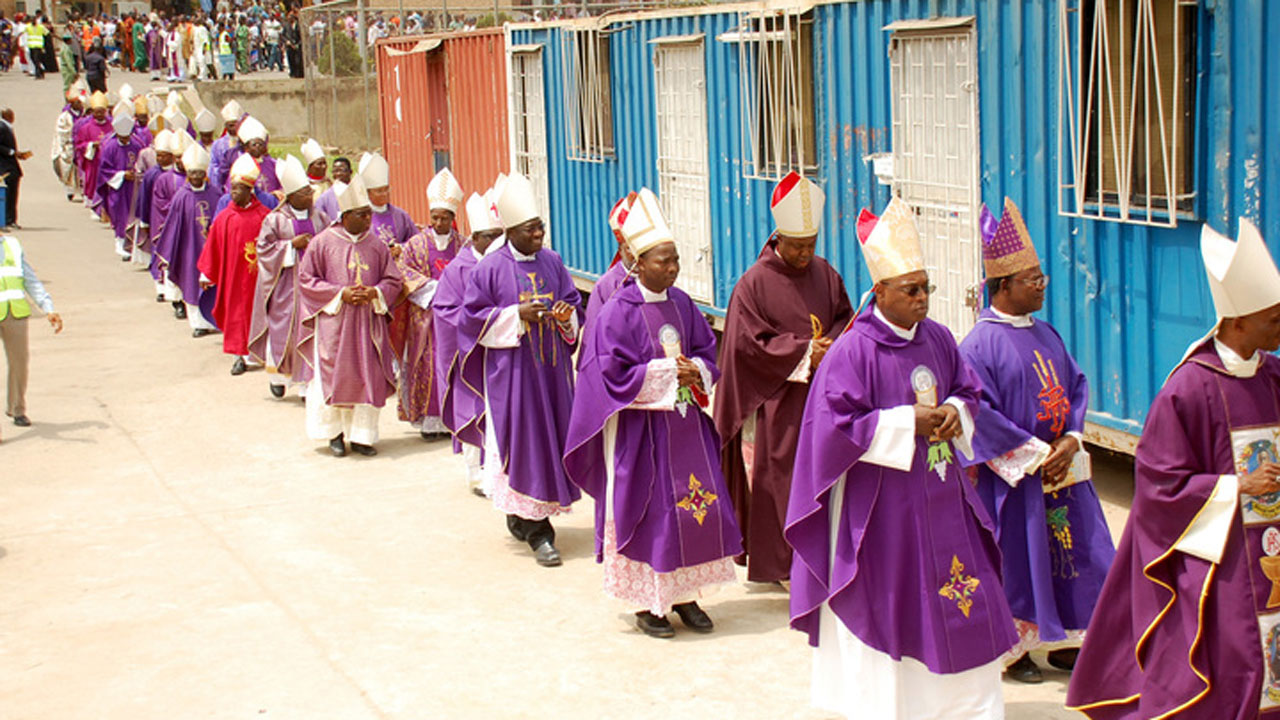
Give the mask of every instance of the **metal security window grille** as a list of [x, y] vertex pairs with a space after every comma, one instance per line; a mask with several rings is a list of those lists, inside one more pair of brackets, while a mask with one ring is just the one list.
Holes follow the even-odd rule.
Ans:
[[1176, 226], [1180, 214], [1192, 213], [1195, 193], [1193, 177], [1196, 21], [1199, 0], [1059, 0], [1060, 51], [1059, 56], [1059, 210], [1062, 215], [1162, 226]]
[[739, 44], [743, 132], [745, 177], [772, 180], [778, 180], [792, 170], [809, 174], [818, 169], [814, 124], [812, 14], [799, 15], [762, 11], [743, 15], [739, 27], [718, 37], [722, 42], [735, 42]]
[[[541, 50], [528, 50], [512, 53], [512, 131], [514, 154], [514, 168], [532, 181], [536, 190], [543, 220], [550, 227], [548, 164], [546, 134], [543, 65]], [[544, 241], [549, 244], [551, 234], [549, 230]]]
[[614, 156], [614, 147], [610, 71], [610, 41], [608, 35], [597, 29], [565, 30], [562, 36], [562, 66], [564, 74], [564, 111], [567, 155], [570, 160], [601, 162]]
[[930, 299], [930, 317], [950, 328], [957, 337], [966, 334], [976, 321], [982, 271], [977, 216], [979, 207], [978, 96], [974, 31], [968, 19], [941, 19], [919, 23], [930, 29], [915, 28], [916, 23], [905, 22], [891, 35], [889, 53], [891, 80], [892, 139], [894, 168], [893, 192], [914, 209], [930, 278], [938, 287]]

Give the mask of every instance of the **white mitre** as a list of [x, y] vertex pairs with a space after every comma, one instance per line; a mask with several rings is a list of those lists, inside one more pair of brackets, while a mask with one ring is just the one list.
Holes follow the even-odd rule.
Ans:
[[667, 242], [675, 242], [674, 237], [659, 201], [655, 194], [649, 188], [642, 188], [628, 208], [626, 218], [622, 223], [621, 232], [635, 258], [651, 249]]
[[792, 171], [777, 184], [771, 200], [771, 210], [777, 232], [782, 235], [790, 237], [812, 237], [820, 231], [825, 201], [825, 196], [821, 189], [813, 182]]
[[113, 118], [112, 124], [115, 134], [122, 137], [127, 137], [132, 134], [135, 124], [134, 119], [132, 115], [118, 115]]
[[1256, 226], [1246, 218], [1240, 217], [1238, 239], [1235, 243], [1206, 224], [1202, 227], [1201, 251], [1218, 319], [1246, 316], [1264, 309], [1280, 304], [1280, 273]]
[[472, 234], [503, 229], [501, 221], [490, 199], [477, 193], [472, 193], [465, 204], [469, 229]]
[[519, 172], [514, 172], [506, 177], [500, 190], [495, 186], [498, 193], [495, 204], [504, 229], [512, 228], [530, 220], [540, 217], [541, 213], [534, 188], [530, 180]]
[[321, 145], [315, 139], [309, 138], [300, 146], [300, 152], [302, 153], [303, 163], [308, 167], [318, 160], [325, 158], [325, 153]]
[[255, 140], [261, 140], [266, 141], [268, 136], [267, 130], [263, 124], [255, 118], [248, 116], [240, 124], [237, 130], [237, 137], [241, 142], [246, 143]]
[[182, 153], [181, 159], [184, 169], [188, 171], [197, 170], [207, 171], [210, 164], [211, 158], [210, 153], [202, 146], [198, 144], [193, 144]]
[[235, 100], [231, 100], [223, 106], [220, 113], [224, 123], [239, 120], [244, 114], [242, 106]]
[[340, 214], [370, 206], [367, 189], [361, 176], [357, 174], [352, 176], [351, 182], [337, 192], [337, 198]]
[[877, 283], [883, 280], [925, 269], [924, 257], [913, 213], [908, 205], [898, 197], [894, 197], [879, 218], [864, 208], [858, 220], [857, 229], [867, 267], [873, 281]]
[[202, 108], [197, 114], [194, 121], [195, 126], [198, 132], [203, 133], [212, 133], [218, 128], [218, 118], [210, 111], [206, 108]]
[[366, 189], [377, 189], [389, 186], [389, 163], [378, 153], [369, 153], [365, 152], [360, 159], [357, 172], [363, 180]]
[[229, 173], [229, 179], [232, 184], [239, 182], [239, 183], [251, 186], [255, 185], [260, 175], [260, 167], [253, 157], [246, 153], [242, 153], [231, 165]]
[[170, 147], [172, 132], [166, 128], [153, 135], [153, 148], [158, 152], [172, 152], [171, 145]]
[[276, 161], [276, 174], [284, 193], [288, 195], [310, 186], [310, 182], [302, 162], [294, 155], [290, 154], [282, 161]]
[[132, 87], [129, 83], [125, 83], [118, 89], [118, 96], [122, 102], [131, 102], [134, 97], [134, 91]]
[[437, 173], [430, 182], [427, 189], [429, 204], [429, 210], [444, 209], [456, 214], [464, 199], [464, 191], [450, 170], [446, 167]]

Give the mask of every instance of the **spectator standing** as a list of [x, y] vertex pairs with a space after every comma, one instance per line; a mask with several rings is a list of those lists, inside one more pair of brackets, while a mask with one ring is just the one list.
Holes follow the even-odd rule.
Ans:
[[6, 188], [6, 198], [5, 211], [2, 226], [6, 229], [20, 228], [17, 224], [17, 208], [20, 182], [23, 173], [19, 162], [31, 157], [31, 152], [18, 150], [13, 124], [15, 117], [12, 109], [6, 108], [0, 111], [0, 177]]
[[31, 311], [27, 296], [46, 314], [55, 333], [62, 332], [62, 318], [55, 312], [51, 298], [25, 258], [19, 241], [11, 235], [2, 235], [0, 239], [0, 309], [0, 338], [3, 342], [8, 368], [6, 413], [19, 428], [31, 425], [26, 415], [25, 394], [27, 386], [29, 358], [27, 321]]

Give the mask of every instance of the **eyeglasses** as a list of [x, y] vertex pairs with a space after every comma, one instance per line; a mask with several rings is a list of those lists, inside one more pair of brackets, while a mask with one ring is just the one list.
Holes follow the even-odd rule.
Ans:
[[1021, 282], [1035, 289], [1044, 289], [1047, 285], [1049, 281], [1049, 276], [1046, 274], [1040, 274], [1040, 275], [1032, 277], [1017, 279]]
[[915, 298], [921, 294], [930, 295], [936, 291], [936, 285], [926, 283], [924, 284], [913, 284], [894, 286], [888, 286], [903, 293], [908, 297]]

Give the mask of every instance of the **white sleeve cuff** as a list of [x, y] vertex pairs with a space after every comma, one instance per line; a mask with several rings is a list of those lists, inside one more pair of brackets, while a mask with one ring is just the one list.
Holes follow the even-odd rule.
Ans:
[[557, 326], [564, 339], [567, 343], [572, 344], [576, 342], [578, 337], [580, 327], [577, 312], [573, 312], [567, 324], [568, 328], [564, 325], [557, 322]]
[[1239, 493], [1239, 483], [1237, 475], [1221, 475], [1212, 494], [1181, 539], [1175, 544], [1174, 549], [1205, 560], [1215, 564], [1219, 563], [1230, 531], [1236, 517]]
[[374, 287], [376, 296], [372, 302], [373, 310], [378, 314], [388, 314], [389, 309], [384, 296], [380, 288]]
[[119, 171], [111, 176], [107, 183], [112, 189], [119, 189], [122, 185], [124, 181], [124, 171]]
[[479, 344], [492, 348], [509, 348], [518, 347], [524, 330], [523, 323], [519, 315], [518, 305], [510, 305], [499, 311], [497, 316], [490, 326], [479, 339]]
[[430, 305], [438, 286], [438, 280], [434, 279], [428, 279], [426, 283], [409, 295], [408, 299], [416, 306], [423, 309], [430, 309]]
[[1033, 436], [1020, 446], [987, 462], [987, 466], [1009, 485], [1016, 488], [1022, 479], [1027, 475], [1036, 472], [1052, 452], [1052, 447], [1047, 443]]
[[676, 362], [674, 358], [663, 358], [648, 361], [642, 387], [634, 401], [628, 407], [629, 409], [663, 411], [673, 410], [676, 403], [679, 386]]
[[966, 458], [972, 459], [974, 454], [972, 448], [972, 437], [975, 430], [973, 420], [966, 405], [959, 399], [953, 397], [947, 399], [943, 404], [949, 404], [957, 409], [962, 429], [962, 433], [951, 441], [956, 449]]
[[282, 267], [286, 268], [295, 266], [297, 261], [297, 252], [291, 241], [290, 241], [286, 249], [282, 263]]
[[336, 315], [341, 310], [343, 303], [342, 295], [344, 290], [340, 290], [333, 298], [333, 299], [322, 308], [322, 312], [323, 312], [329, 315]]
[[880, 410], [873, 438], [867, 450], [860, 459], [862, 461], [906, 472], [911, 469], [916, 449], [915, 434], [915, 413], [913, 405], [903, 405], [892, 408]]
[[212, 283], [211, 279], [202, 273], [201, 273], [199, 278], [199, 282], [204, 283]]
[[786, 379], [789, 382], [804, 383], [808, 383], [811, 370], [811, 361], [813, 349], [813, 341], [809, 341], [805, 353], [801, 360]]
[[699, 369], [702, 381], [702, 388], [709, 394], [715, 381], [714, 380], [712, 374], [701, 358], [694, 357], [692, 361]]

